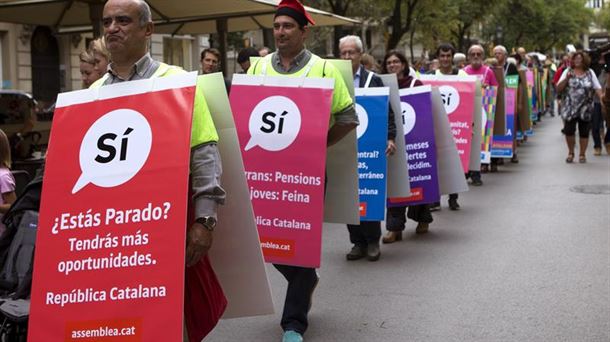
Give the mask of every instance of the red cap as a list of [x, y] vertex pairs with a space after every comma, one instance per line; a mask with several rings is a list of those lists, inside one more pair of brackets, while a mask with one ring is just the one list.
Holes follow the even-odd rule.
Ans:
[[301, 26], [305, 26], [308, 22], [313, 25], [315, 25], [314, 21], [311, 17], [306, 11], [302, 4], [297, 0], [282, 0], [278, 5], [275, 16], [282, 15], [286, 15], [291, 17], [297, 21]]

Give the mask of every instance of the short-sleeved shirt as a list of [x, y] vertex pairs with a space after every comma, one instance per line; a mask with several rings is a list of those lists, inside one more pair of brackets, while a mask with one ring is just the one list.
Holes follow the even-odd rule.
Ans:
[[[15, 181], [13, 176], [10, 170], [6, 168], [0, 168], [0, 193], [4, 194], [7, 193], [14, 192], [15, 190]], [[4, 204], [3, 198], [0, 195], [0, 204]]]
[[[3, 194], [13, 192], [15, 191], [15, 181], [13, 175], [9, 169], [2, 167], [4, 168], [0, 168], [0, 193]], [[5, 225], [0, 222], [0, 233], [4, 231]], [[0, 204], [5, 204], [2, 196], [0, 196]], [[0, 220], [2, 219], [3, 215], [4, 214], [0, 214]]]
[[[602, 88], [597, 77], [592, 69], [589, 69], [588, 72], [590, 74], [591, 78], [592, 88], [596, 90], [600, 89]], [[562, 82], [567, 76], [568, 72], [572, 70], [571, 68], [566, 68], [568, 69], [564, 70], [560, 78], [558, 83]], [[585, 73], [584, 75], [580, 77], [587, 77]]]
[[471, 65], [467, 65], [463, 70], [469, 75], [477, 76], [481, 82], [483, 87], [490, 86], [499, 86], [495, 76], [494, 72], [487, 66], [483, 65], [478, 69], [474, 69]]
[[[448, 75], [466, 76], [468, 75], [464, 70], [456, 68], [454, 68], [453, 67], [452, 72], [451, 74]], [[440, 69], [438, 69], [430, 73], [431, 74], [438, 76], [442, 76], [444, 75]]]

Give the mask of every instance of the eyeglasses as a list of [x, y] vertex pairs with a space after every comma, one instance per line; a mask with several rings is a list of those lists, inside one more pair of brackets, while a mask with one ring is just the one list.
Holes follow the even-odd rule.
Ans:
[[475, 56], [482, 56], [482, 53], [478, 52], [472, 52], [474, 53], [470, 53], [469, 55], [474, 57]]

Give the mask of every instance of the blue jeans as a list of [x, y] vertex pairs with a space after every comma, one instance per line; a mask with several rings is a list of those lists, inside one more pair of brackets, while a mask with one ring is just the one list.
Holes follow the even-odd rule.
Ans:
[[[602, 146], [601, 135], [601, 131], [604, 127], [604, 120], [601, 109], [601, 103], [594, 103], [594, 109], [592, 117], [592, 132], [594, 143], [594, 148], [601, 148]], [[605, 136], [603, 141], [603, 145], [610, 144], [610, 131], [607, 126]]]

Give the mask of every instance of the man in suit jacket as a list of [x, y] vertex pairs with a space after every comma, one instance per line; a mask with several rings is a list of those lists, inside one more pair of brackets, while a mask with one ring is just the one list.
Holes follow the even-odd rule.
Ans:
[[[366, 256], [369, 261], [377, 261], [380, 256], [379, 242], [381, 235], [381, 221], [362, 221], [360, 225], [347, 225], [350, 236], [350, 240], [354, 245], [351, 250], [346, 256], [347, 260], [355, 260], [363, 258]], [[363, 47], [361, 39], [357, 36], [349, 35], [340, 39], [339, 46], [340, 54], [341, 58], [352, 62], [354, 78], [354, 87], [384, 87], [382, 80], [371, 71], [365, 69], [361, 64], [361, 58], [363, 51]], [[390, 109], [388, 117], [388, 126], [386, 154], [393, 154], [396, 150], [395, 140], [396, 134], [396, 127], [393, 113]]]

